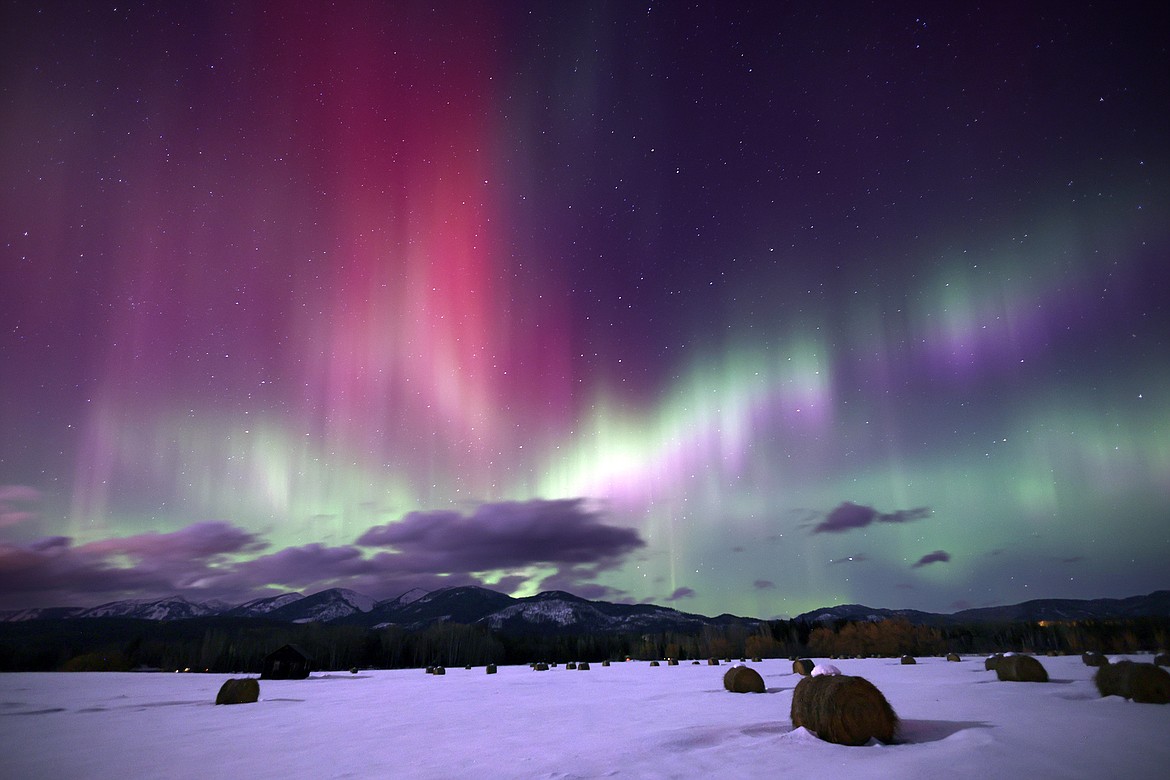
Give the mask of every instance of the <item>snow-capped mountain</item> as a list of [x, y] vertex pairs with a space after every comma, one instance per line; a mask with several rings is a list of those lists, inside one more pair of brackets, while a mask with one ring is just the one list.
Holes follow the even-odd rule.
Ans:
[[[588, 600], [559, 590], [518, 599], [483, 587], [465, 586], [426, 592], [416, 589], [382, 602], [348, 589], [334, 588], [306, 596], [296, 592], [258, 599], [233, 607], [217, 603], [194, 603], [178, 595], [158, 600], [115, 601], [92, 608], [61, 607], [17, 610], [0, 613], [0, 622], [129, 618], [159, 621], [214, 617], [255, 618], [293, 623], [339, 623], [368, 628], [396, 625], [411, 631], [442, 622], [484, 626], [496, 632], [518, 634], [689, 631], [707, 625], [741, 624], [753, 628], [761, 621], [729, 615], [707, 617], [649, 604], [623, 604]], [[1038, 600], [1010, 606], [970, 609], [948, 615], [908, 610], [891, 610], [854, 604], [818, 609], [795, 618], [806, 623], [904, 618], [913, 623], [939, 626], [963, 623], [1100, 619], [1155, 616], [1170, 617], [1170, 590], [1123, 599], [1072, 600]]]
[[652, 605], [629, 605], [587, 600], [563, 591], [550, 591], [518, 599], [486, 588], [467, 586], [437, 590], [404, 605], [395, 600], [380, 603], [370, 614], [351, 616], [342, 621], [370, 627], [394, 625], [413, 630], [441, 622], [481, 625], [506, 633], [527, 634], [588, 632], [677, 630], [718, 623], [737, 622], [754, 625], [760, 621], [729, 616], [710, 618]]
[[278, 609], [305, 598], [304, 594], [293, 592], [253, 600], [232, 608], [221, 614], [228, 616], [254, 617], [266, 615]]
[[266, 613], [266, 617], [295, 623], [318, 622], [330, 622], [357, 614], [368, 613], [374, 608], [376, 601], [371, 597], [343, 588], [333, 588], [309, 596], [294, 600]]
[[85, 618], [118, 617], [152, 620], [173, 620], [218, 614], [223, 608], [218, 606], [191, 602], [180, 595], [156, 600], [126, 600], [112, 602], [81, 611], [74, 617]]
[[391, 625], [397, 625], [409, 628], [418, 628], [438, 622], [450, 622], [471, 624], [484, 617], [517, 601], [509, 596], [483, 587], [465, 586], [442, 589], [419, 595], [413, 590], [395, 599], [379, 603], [368, 615], [361, 616], [360, 620], [346, 621], [359, 623], [368, 627]]
[[50, 607], [48, 608], [33, 608], [0, 612], [0, 622], [20, 622], [32, 620], [43, 620], [64, 619], [76, 617], [86, 610], [79, 607]]
[[496, 630], [502, 629], [506, 626], [517, 626], [526, 625], [533, 628], [545, 626], [563, 628], [574, 626], [596, 625], [606, 622], [605, 616], [590, 602], [558, 592], [547, 592], [531, 598], [521, 599], [516, 603], [482, 618], [481, 622]]
[[866, 621], [873, 622], [895, 618], [904, 618], [915, 624], [934, 624], [947, 617], [941, 615], [913, 610], [895, 610], [871, 607], [855, 604], [846, 604], [821, 608], [799, 615], [796, 619], [807, 623], [829, 623], [839, 620], [858, 622]]
[[893, 610], [850, 604], [817, 609], [797, 616], [797, 620], [811, 623], [841, 620], [856, 621], [873, 621], [901, 617], [915, 624], [940, 626], [970, 623], [1023, 622], [1045, 620], [1062, 621], [1144, 617], [1170, 617], [1170, 590], [1160, 590], [1147, 595], [1116, 599], [1039, 599], [1012, 605], [965, 609], [949, 615], [911, 610]]

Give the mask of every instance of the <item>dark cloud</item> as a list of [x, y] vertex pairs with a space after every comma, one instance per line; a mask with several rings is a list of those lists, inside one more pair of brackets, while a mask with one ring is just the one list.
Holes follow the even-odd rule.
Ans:
[[23, 544], [0, 544], [0, 588], [6, 606], [28, 606], [30, 601], [43, 605], [87, 605], [97, 598], [136, 597], [157, 597], [203, 587], [231, 568], [225, 555], [258, 551], [265, 546], [255, 535], [227, 523], [203, 521], [170, 533], [152, 533], [103, 540], [75, 546], [68, 537], [54, 536]]
[[941, 550], [937, 550], [921, 557], [911, 568], [918, 568], [932, 563], [943, 562], [947, 562], [951, 560], [951, 555], [945, 551]]
[[830, 565], [846, 563], [851, 563], [864, 562], [868, 560], [866, 555], [862, 554], [854, 554], [856, 555], [847, 556], [829, 561]]
[[822, 521], [812, 529], [812, 533], [838, 533], [867, 526], [875, 522], [894, 523], [902, 523], [925, 518], [931, 516], [932, 510], [926, 507], [895, 511], [890, 513], [882, 513], [872, 507], [860, 505], [848, 501], [840, 504], [825, 515]]
[[0, 601], [6, 609], [30, 606], [91, 605], [95, 596], [176, 590], [171, 575], [152, 567], [122, 567], [100, 555], [91, 554], [74, 547], [66, 537], [53, 537], [23, 545], [0, 543]]
[[493, 582], [495, 588], [508, 593], [529, 584], [528, 566], [553, 571], [541, 583], [544, 589], [563, 589], [591, 598], [619, 598], [625, 592], [594, 583], [599, 574], [619, 564], [627, 554], [645, 545], [636, 530], [607, 525], [580, 500], [486, 503], [467, 515], [456, 512], [410, 513], [397, 523], [371, 528], [353, 545], [329, 546], [317, 543], [277, 550], [241, 561], [236, 557], [260, 552], [269, 546], [257, 536], [225, 522], [199, 522], [170, 533], [151, 533], [106, 539], [75, 546], [68, 537], [50, 537], [21, 545], [0, 543], [0, 607], [83, 605], [119, 598], [155, 598], [179, 593], [201, 600], [244, 601], [255, 593], [280, 588], [307, 591], [346, 586], [377, 598], [396, 596], [415, 587], [427, 590], [463, 585], [484, 585], [483, 572], [521, 569]]
[[675, 601], [696, 596], [696, 592], [692, 588], [686, 587], [678, 587], [671, 595], [665, 598], [668, 601]]
[[313, 543], [304, 546], [287, 548], [235, 565], [232, 576], [242, 584], [263, 585], [269, 584], [301, 589], [315, 584], [374, 573], [380, 568], [392, 568], [388, 561], [380, 562], [377, 556], [371, 559], [365, 558], [363, 551], [354, 546], [329, 547], [318, 543]]
[[595, 580], [604, 569], [609, 567], [608, 563], [593, 565], [561, 566], [557, 571], [541, 580], [538, 586], [540, 591], [567, 591], [584, 598], [614, 601], [628, 597], [625, 591], [596, 583]]
[[588, 509], [583, 498], [483, 504], [467, 515], [452, 511], [412, 512], [399, 521], [369, 529], [356, 542], [363, 546], [392, 548], [406, 566], [419, 571], [442, 572], [481, 572], [537, 565], [566, 566], [615, 564], [627, 554], [646, 545], [636, 530], [603, 524], [599, 513]]
[[41, 499], [41, 493], [33, 487], [19, 485], [0, 485], [0, 528], [13, 526], [33, 520], [40, 516], [37, 507]]
[[769, 590], [776, 589], [776, 584], [772, 581], [768, 580], [758, 579], [753, 582], [754, 589], [759, 590]]
[[211, 521], [195, 523], [177, 531], [168, 533], [150, 533], [93, 542], [77, 548], [79, 552], [101, 556], [121, 555], [142, 562], [202, 561], [233, 553], [255, 552], [267, 546], [254, 534], [224, 522]]

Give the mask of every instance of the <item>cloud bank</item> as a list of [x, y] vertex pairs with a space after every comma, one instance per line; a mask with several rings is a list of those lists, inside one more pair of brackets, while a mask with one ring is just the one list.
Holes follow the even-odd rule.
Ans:
[[913, 564], [912, 568], [918, 568], [932, 563], [949, 562], [951, 559], [951, 555], [945, 551], [941, 550], [937, 550], [921, 557], [917, 562]]
[[533, 567], [546, 570], [539, 584], [543, 589], [566, 589], [591, 598], [619, 598], [623, 592], [592, 582], [603, 571], [618, 566], [628, 554], [646, 545], [636, 530], [604, 524], [601, 513], [589, 510], [583, 499], [487, 503], [466, 514], [446, 511], [409, 513], [399, 521], [369, 528], [352, 544], [332, 546], [316, 543], [270, 551], [262, 538], [231, 524], [217, 521], [199, 522], [170, 533], [148, 533], [75, 545], [69, 537], [49, 537], [25, 544], [0, 543], [0, 609], [34, 606], [89, 606], [97, 599], [154, 598], [180, 593], [196, 599], [237, 602], [283, 590], [308, 590], [344, 586], [381, 598], [395, 596], [417, 586], [426, 590], [461, 585], [486, 585], [509, 593], [527, 584]]
[[889, 513], [882, 513], [872, 507], [860, 505], [847, 501], [842, 503], [827, 513], [822, 521], [812, 529], [812, 533], [839, 533], [867, 526], [875, 522], [892, 523], [902, 523], [926, 518], [932, 514], [932, 510], [926, 506], [905, 510], [899, 510]]

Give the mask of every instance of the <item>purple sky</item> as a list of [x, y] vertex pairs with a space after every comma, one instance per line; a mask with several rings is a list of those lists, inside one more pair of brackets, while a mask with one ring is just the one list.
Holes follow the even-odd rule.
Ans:
[[916, 3], [627, 5], [343, 3], [143, 3], [124, 5], [6, 4], [0, 32], [0, 609], [170, 595], [227, 600], [344, 585], [383, 599], [412, 588], [481, 583], [519, 596], [554, 587], [612, 600], [664, 602], [707, 614], [789, 615], [842, 601], [942, 611], [1044, 597], [1121, 597], [1165, 587], [1170, 489], [1170, 217], [1170, 13], [1159, 4]]

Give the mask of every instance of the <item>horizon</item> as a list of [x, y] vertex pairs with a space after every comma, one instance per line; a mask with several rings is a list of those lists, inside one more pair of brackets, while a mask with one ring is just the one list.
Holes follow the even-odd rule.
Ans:
[[[1120, 601], [1151, 596], [1169, 589], [1161, 588], [1145, 593], [1118, 598], [1072, 599], [1057, 597], [1039, 597], [1016, 603], [991, 605], [947, 612], [940, 612], [899, 607], [884, 607], [853, 602], [824, 605], [793, 615], [776, 615], [765, 617], [732, 613], [725, 610], [713, 613], [693, 611], [666, 606], [650, 601], [609, 601], [605, 599], [588, 599], [568, 591], [558, 590], [543, 591], [523, 597], [515, 597], [501, 591], [482, 585], [461, 585], [443, 587], [430, 591], [414, 588], [396, 596], [385, 599], [376, 599], [348, 588], [334, 586], [310, 593], [290, 591], [238, 602], [192, 600], [182, 593], [175, 593], [157, 598], [138, 598], [122, 599], [86, 606], [75, 604], [59, 604], [48, 607], [27, 609], [74, 609], [91, 610], [122, 603], [139, 603], [146, 605], [173, 600], [179, 600], [195, 606], [223, 607], [233, 609], [258, 601], [296, 595], [301, 596], [290, 604], [331, 591], [343, 591], [372, 600], [372, 609], [382, 604], [396, 601], [414, 591], [422, 591], [422, 596], [428, 596], [448, 590], [467, 588], [486, 589], [517, 600], [534, 598], [545, 595], [561, 593], [590, 602], [598, 601], [633, 606], [640, 605], [655, 606], [710, 618], [728, 615], [737, 618], [764, 622], [796, 620], [805, 615], [824, 610], [828, 611], [845, 607], [858, 607], [883, 611], [898, 612], [910, 611], [945, 616], [953, 616], [961, 612], [1021, 606], [1032, 602], [1047, 601], [1073, 601], [1077, 602], [1108, 601]], [[26, 610], [0, 610], [0, 613], [18, 613]], [[354, 605], [359, 612], [368, 612], [358, 605]]]
[[416, 587], [478, 585], [519, 597], [557, 588], [596, 600], [653, 603], [699, 614], [798, 615], [829, 604], [870, 602], [939, 613], [1046, 598], [1122, 598], [1159, 589], [1170, 554], [1170, 343], [1170, 80], [1166, 79], [1170, 17], [1155, 7], [859, 6], [829, 17], [818, 5], [581, 6], [565, 9], [518, 2], [454, 8], [148, 3], [131, 7], [4, 7], [0, 89], [6, 131], [0, 150], [0, 367], [0, 610], [189, 593], [194, 600], [246, 601], [268, 591], [348, 588], [381, 600]]

